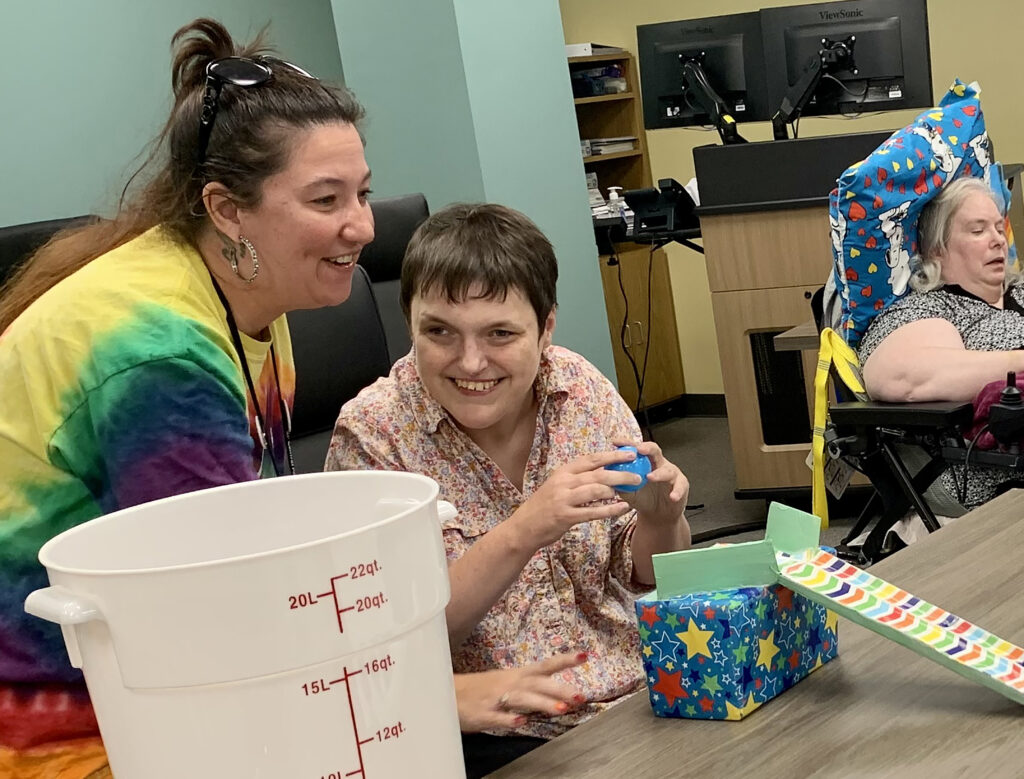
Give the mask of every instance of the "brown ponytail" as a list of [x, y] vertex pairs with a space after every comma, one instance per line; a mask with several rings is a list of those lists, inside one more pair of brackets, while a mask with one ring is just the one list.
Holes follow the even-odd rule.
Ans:
[[[251, 208], [260, 203], [262, 182], [285, 166], [294, 132], [318, 124], [341, 122], [358, 126], [364, 110], [347, 90], [329, 86], [284, 67], [273, 68], [273, 78], [263, 86], [243, 89], [227, 87], [221, 91], [218, 113], [203, 164], [196, 168], [199, 121], [207, 63], [231, 55], [250, 57], [270, 53], [264, 43], [265, 27], [250, 44], [238, 46], [221, 23], [202, 17], [179, 29], [172, 38], [172, 86], [175, 106], [159, 135], [152, 142], [148, 156], [124, 186], [116, 216], [111, 220], [100, 220], [59, 233], [17, 270], [0, 290], [0, 334], [40, 295], [93, 260], [160, 224], [180, 240], [193, 245], [207, 218], [200, 198], [204, 184], [216, 180], [228, 187], [239, 206]], [[137, 193], [132, 193], [133, 182], [140, 177], [144, 180]]]

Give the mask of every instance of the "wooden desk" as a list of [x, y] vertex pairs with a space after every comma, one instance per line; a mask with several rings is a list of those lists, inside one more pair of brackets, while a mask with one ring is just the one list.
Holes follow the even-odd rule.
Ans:
[[807, 321], [775, 336], [773, 341], [776, 351], [801, 351], [806, 350], [817, 351], [820, 343], [820, 337], [816, 324], [812, 321]]
[[[1024, 708], [1015, 703], [853, 623], [842, 620], [839, 657], [740, 722], [655, 718], [645, 691], [491, 775], [497, 779], [513, 777], [659, 778], [669, 776], [740, 777], [752, 772], [767, 776], [824, 777], [887, 777], [937, 779], [944, 776], [1021, 776], [1024, 741]], [[1024, 558], [1024, 490], [1010, 492], [871, 568], [882, 577], [1017, 644], [1024, 643], [1024, 609], [1020, 597]]]
[[698, 208], [726, 402], [738, 497], [772, 497], [780, 490], [803, 490], [811, 487], [812, 473], [805, 465], [813, 419], [813, 379], [817, 360], [814, 353], [779, 352], [774, 348], [773, 337], [809, 319], [811, 298], [829, 274], [833, 264], [828, 222], [828, 195], [840, 174], [852, 163], [867, 156], [889, 137], [889, 131], [739, 144], [697, 146], [693, 151], [694, 169], [701, 186], [701, 204]]
[[[685, 393], [679, 337], [666, 253], [644, 245], [630, 243], [617, 246], [618, 265], [609, 266], [607, 256], [600, 256], [598, 260], [604, 295], [607, 318], [619, 391], [630, 407], [636, 410], [638, 402], [638, 388], [629, 357], [636, 363], [637, 370], [644, 378], [643, 406], [648, 407], [671, 401]], [[626, 322], [625, 345], [623, 349], [623, 323], [628, 310], [629, 317]], [[651, 290], [648, 298], [648, 279]]]

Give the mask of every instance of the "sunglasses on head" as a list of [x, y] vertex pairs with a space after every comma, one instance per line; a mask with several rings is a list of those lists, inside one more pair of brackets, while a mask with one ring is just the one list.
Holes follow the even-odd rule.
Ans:
[[207, 66], [197, 149], [196, 167], [201, 166], [205, 159], [214, 121], [217, 115], [221, 90], [226, 84], [246, 88], [261, 85], [270, 81], [273, 76], [272, 66], [286, 68], [302, 76], [313, 79], [312, 75], [303, 69], [293, 64], [277, 58], [266, 56], [255, 58], [231, 56], [211, 61]]

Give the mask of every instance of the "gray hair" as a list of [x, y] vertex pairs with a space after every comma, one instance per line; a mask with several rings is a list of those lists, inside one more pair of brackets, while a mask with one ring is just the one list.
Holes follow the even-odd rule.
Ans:
[[[918, 224], [918, 247], [919, 253], [909, 285], [918, 292], [928, 292], [942, 287], [945, 283], [941, 277], [941, 262], [937, 257], [947, 249], [953, 218], [966, 199], [973, 194], [983, 194], [989, 197], [1002, 213], [1003, 207], [999, 197], [983, 179], [971, 176], [963, 176], [945, 186], [935, 198], [925, 206], [921, 213]], [[1007, 267], [1004, 280], [1004, 289], [1020, 281], [1023, 275], [1021, 271]]]

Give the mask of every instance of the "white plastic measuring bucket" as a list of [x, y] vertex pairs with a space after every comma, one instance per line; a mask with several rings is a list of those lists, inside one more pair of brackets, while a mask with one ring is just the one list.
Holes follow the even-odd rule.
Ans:
[[29, 594], [26, 611], [61, 625], [72, 664], [83, 671], [116, 779], [344, 779], [386, 779], [403, 776], [464, 777], [462, 754], [444, 614], [450, 591], [438, 516], [455, 510], [437, 502], [438, 485], [426, 477], [403, 473], [340, 472], [266, 480], [191, 493], [120, 511], [80, 525], [48, 541], [39, 552], [52, 586]]

